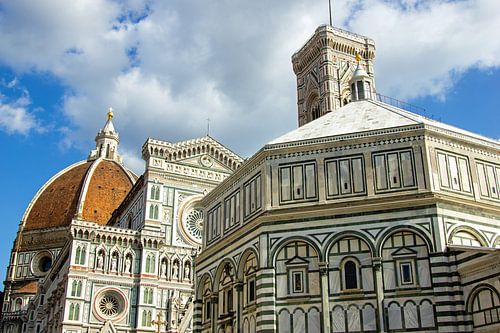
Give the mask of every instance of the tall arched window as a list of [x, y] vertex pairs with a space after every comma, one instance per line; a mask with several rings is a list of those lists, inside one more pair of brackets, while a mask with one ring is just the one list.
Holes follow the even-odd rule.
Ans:
[[146, 273], [154, 273], [155, 271], [155, 256], [152, 254], [148, 254], [146, 258], [146, 268], [145, 266]]
[[80, 265], [84, 265], [85, 263], [86, 255], [86, 251], [85, 247], [81, 246], [78, 246], [76, 250], [75, 257], [75, 264]]
[[159, 200], [160, 198], [160, 187], [156, 185], [153, 185], [151, 189], [151, 193], [150, 198], [153, 200]]
[[68, 317], [69, 320], [78, 320], [79, 318], [79, 304], [76, 304], [72, 303], [69, 308], [69, 312]]
[[74, 280], [72, 284], [71, 296], [78, 297], [82, 296], [81, 295], [82, 281]]
[[146, 258], [145, 269], [148, 274], [149, 272], [149, 270], [151, 259], [149, 255]]
[[314, 120], [320, 117], [321, 116], [320, 109], [320, 105], [318, 100], [316, 98], [311, 104], [310, 109], [311, 119]]
[[144, 310], [142, 313], [142, 326], [150, 326], [150, 323], [148, 323], [148, 311]]
[[152, 313], [153, 312], [149, 311], [147, 313], [147, 325], [145, 326], [151, 327], [152, 321]]
[[358, 287], [357, 274], [357, 267], [356, 263], [352, 260], [349, 260], [344, 263], [344, 273], [345, 289], [357, 289]]
[[158, 219], [159, 215], [159, 206], [157, 205], [151, 205], [150, 207], [149, 214], [149, 218], [152, 219]]
[[145, 288], [144, 291], [143, 295], [144, 303], [147, 304], [153, 304], [153, 289], [151, 288]]

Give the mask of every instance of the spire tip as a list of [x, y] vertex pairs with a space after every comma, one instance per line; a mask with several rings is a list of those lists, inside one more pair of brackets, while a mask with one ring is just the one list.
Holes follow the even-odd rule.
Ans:
[[107, 115], [108, 119], [108, 120], [112, 120], [113, 116], [114, 118], [113, 108], [111, 107], [109, 107]]

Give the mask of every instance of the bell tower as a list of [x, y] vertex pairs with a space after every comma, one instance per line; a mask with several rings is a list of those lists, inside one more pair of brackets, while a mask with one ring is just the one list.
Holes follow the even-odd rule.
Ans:
[[[293, 69], [297, 78], [297, 91], [298, 123], [299, 127], [325, 114], [341, 107], [351, 101], [351, 79], [358, 64], [364, 69], [369, 77], [374, 81], [373, 61], [375, 56], [375, 45], [372, 39], [328, 25], [322, 25], [316, 29], [314, 34], [292, 57]], [[356, 58], [359, 53], [359, 62]], [[370, 88], [375, 92], [375, 87]]]

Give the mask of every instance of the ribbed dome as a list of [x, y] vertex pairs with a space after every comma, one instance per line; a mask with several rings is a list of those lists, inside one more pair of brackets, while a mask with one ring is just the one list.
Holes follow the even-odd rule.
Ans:
[[58, 173], [47, 182], [34, 197], [23, 218], [23, 231], [68, 226], [74, 217], [78, 217], [101, 224], [106, 224], [114, 211], [119, 205], [132, 187], [136, 179], [134, 175], [117, 162], [103, 159], [99, 159], [92, 161], [84, 161], [74, 164]]

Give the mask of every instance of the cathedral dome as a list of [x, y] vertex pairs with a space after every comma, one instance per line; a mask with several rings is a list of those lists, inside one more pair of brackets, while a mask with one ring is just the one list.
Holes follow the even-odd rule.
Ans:
[[113, 212], [119, 205], [132, 187], [136, 179], [134, 175], [118, 162], [101, 158], [90, 161], [83, 161], [73, 164], [52, 177], [36, 194], [25, 213], [23, 220], [23, 230], [27, 231], [68, 226], [75, 217], [102, 224], [106, 224]]

